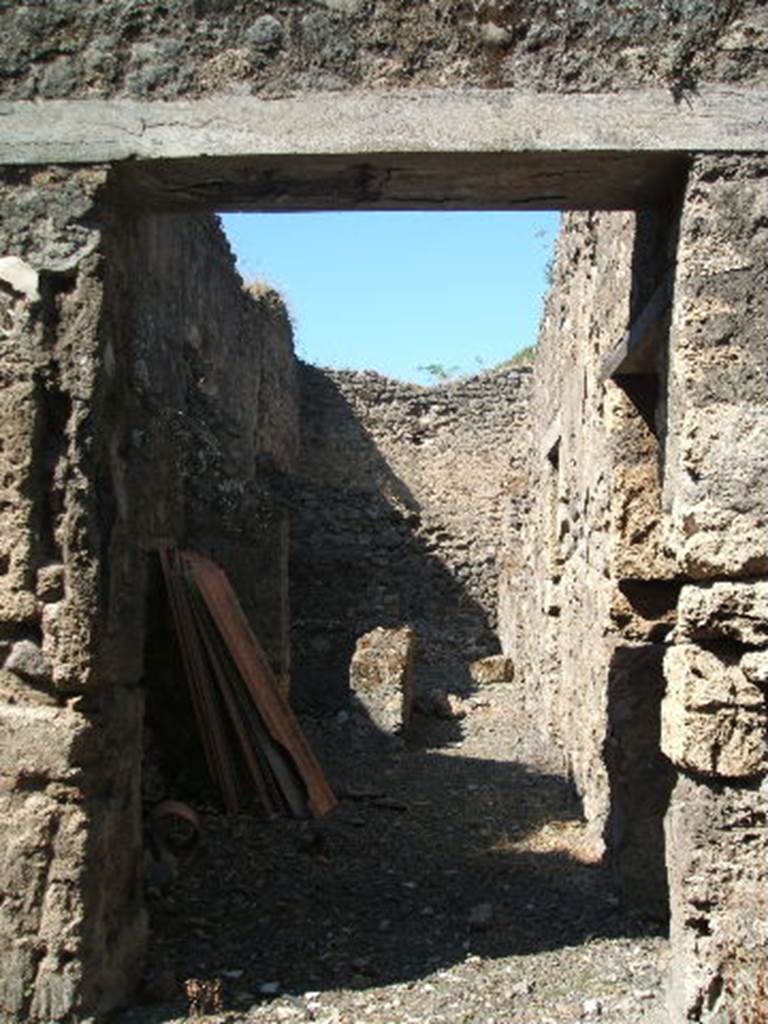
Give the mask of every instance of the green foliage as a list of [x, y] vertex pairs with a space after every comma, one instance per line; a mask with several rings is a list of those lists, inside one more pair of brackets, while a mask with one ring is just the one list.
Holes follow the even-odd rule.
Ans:
[[544, 269], [545, 279], [548, 286], [551, 287], [554, 282], [554, 255], [547, 260]]
[[535, 359], [536, 345], [532, 344], [522, 349], [510, 359], [501, 365], [505, 367], [515, 367], [532, 366]]
[[436, 382], [445, 382], [457, 376], [460, 368], [456, 366], [447, 367], [443, 364], [439, 363], [432, 363], [416, 367], [419, 371], [427, 374]]

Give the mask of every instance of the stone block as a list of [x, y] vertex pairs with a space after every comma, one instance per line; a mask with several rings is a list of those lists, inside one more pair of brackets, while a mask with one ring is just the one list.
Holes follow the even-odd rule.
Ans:
[[762, 650], [760, 651], [749, 651], [741, 658], [740, 667], [746, 678], [751, 682], [764, 689], [768, 688], [768, 651]]
[[668, 425], [665, 453], [664, 500], [670, 514], [667, 538], [683, 574], [700, 579], [726, 576], [755, 577], [768, 571], [766, 541], [768, 450], [765, 441], [768, 422], [764, 385], [768, 362], [765, 333], [768, 298], [764, 284], [766, 269], [764, 160], [713, 156], [698, 159], [690, 172], [681, 222], [669, 350]]
[[691, 645], [677, 645], [668, 650], [664, 662], [667, 690], [662, 705], [661, 743], [663, 752], [678, 767], [701, 775], [728, 778], [751, 778], [766, 770], [766, 703], [764, 693], [747, 678], [736, 659], [728, 654]]
[[13, 644], [4, 664], [5, 669], [24, 679], [34, 683], [45, 684], [51, 683], [52, 679], [51, 667], [46, 660], [38, 644], [30, 640], [24, 639], [18, 641]]
[[65, 569], [61, 563], [50, 563], [40, 568], [37, 573], [37, 581], [36, 592], [39, 599], [46, 603], [52, 603], [60, 601], [64, 597], [65, 577]]
[[88, 721], [68, 708], [46, 705], [0, 704], [0, 776], [11, 778], [41, 779], [72, 782], [77, 773], [76, 763], [76, 751], [90, 728]]
[[660, 707], [665, 685], [662, 668], [665, 647], [660, 644], [625, 644], [617, 647], [611, 660], [608, 682], [608, 719], [603, 754], [610, 784], [610, 811], [604, 832], [608, 865], [623, 902], [648, 915], [665, 920], [668, 905], [663, 823], [676, 772], [660, 750]]
[[0, 808], [2, 812], [3, 828], [0, 833], [0, 876], [3, 880], [4, 899], [0, 905], [0, 946], [9, 948], [15, 938], [38, 931], [41, 914], [41, 902], [51, 858], [51, 839], [57, 830], [60, 817], [60, 809], [55, 801], [42, 792], [0, 792]]
[[[664, 547], [660, 492], [655, 451], [639, 461], [628, 465], [618, 464], [614, 467], [611, 484], [612, 545], [611, 550], [612, 571], [619, 579], [654, 580], [667, 578], [674, 574], [674, 561]], [[622, 452], [626, 459], [628, 453]]]
[[678, 609], [679, 624], [678, 629], [681, 636], [698, 640], [732, 640], [750, 646], [768, 647], [768, 582], [718, 582], [709, 584], [689, 585], [682, 587]]
[[398, 732], [406, 728], [409, 722], [413, 703], [413, 669], [416, 647], [415, 632], [409, 625], [394, 629], [378, 628], [366, 634], [358, 640], [350, 666], [350, 684], [352, 692], [377, 726], [388, 733]]
[[476, 684], [508, 683], [514, 681], [514, 664], [512, 658], [507, 655], [493, 655], [473, 661], [469, 669], [471, 677]]
[[0, 833], [0, 876], [3, 880], [3, 899], [0, 905], [0, 1000], [2, 1020], [75, 1020], [86, 1004], [95, 1014], [111, 1009], [128, 994], [139, 973], [141, 948], [146, 935], [146, 919], [141, 903], [139, 864], [140, 827], [139, 800], [134, 787], [107, 799], [73, 800], [73, 792], [31, 791], [0, 792], [0, 812], [5, 826]]
[[768, 830], [765, 825], [768, 796], [765, 780], [761, 786], [716, 784], [681, 775], [673, 792], [665, 824], [670, 891], [670, 922], [671, 958], [668, 985], [669, 1020], [673, 1022], [696, 1021], [717, 1024], [765, 1020], [766, 1000], [765, 980], [768, 975]]

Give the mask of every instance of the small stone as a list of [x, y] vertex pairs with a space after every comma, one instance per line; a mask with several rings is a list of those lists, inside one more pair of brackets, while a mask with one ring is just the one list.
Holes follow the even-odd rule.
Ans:
[[534, 987], [532, 982], [527, 979], [522, 980], [517, 982], [511, 987], [510, 992], [513, 997], [523, 996], [528, 995], [532, 992]]
[[298, 1011], [298, 1008], [291, 1006], [279, 1006], [273, 1011], [276, 1020], [281, 1021], [287, 1020], [296, 1015]]
[[64, 566], [59, 563], [53, 563], [42, 567], [38, 570], [36, 588], [37, 598], [46, 603], [53, 603], [61, 600], [64, 594]]
[[472, 908], [468, 916], [468, 922], [471, 928], [481, 930], [489, 928], [493, 922], [494, 916], [494, 911], [492, 903], [481, 903]]
[[480, 28], [480, 37], [483, 44], [490, 48], [500, 48], [508, 45], [512, 37], [508, 29], [491, 22], [483, 24]]
[[266, 996], [275, 996], [280, 992], [281, 986], [278, 981], [272, 981], [261, 984], [259, 988], [259, 994]]
[[475, 684], [487, 684], [513, 682], [514, 677], [514, 664], [511, 657], [504, 655], [494, 655], [476, 660], [469, 665], [469, 672]]
[[436, 717], [448, 720], [458, 720], [465, 717], [466, 711], [460, 698], [453, 694], [448, 694], [443, 691], [435, 691], [431, 697], [431, 708], [432, 714]]
[[357, 14], [364, 5], [365, 0], [319, 0], [327, 8], [344, 14], [351, 15]]
[[14, 643], [4, 665], [5, 669], [23, 678], [36, 683], [49, 684], [52, 680], [52, 674], [51, 669], [38, 644], [30, 640], [21, 640]]
[[594, 998], [583, 1000], [582, 1007], [582, 1016], [587, 1017], [597, 1017], [602, 1015], [602, 1003], [600, 999]]
[[762, 650], [760, 651], [750, 651], [741, 658], [740, 665], [742, 671], [748, 680], [758, 686], [768, 689], [768, 651]]
[[273, 51], [279, 49], [283, 42], [284, 32], [281, 22], [274, 16], [266, 14], [257, 18], [245, 34], [246, 41], [255, 49], [265, 51]]
[[24, 295], [29, 301], [38, 301], [40, 297], [39, 286], [39, 274], [33, 267], [17, 256], [1, 256], [0, 261], [0, 279], [10, 286], [13, 291], [20, 295]]

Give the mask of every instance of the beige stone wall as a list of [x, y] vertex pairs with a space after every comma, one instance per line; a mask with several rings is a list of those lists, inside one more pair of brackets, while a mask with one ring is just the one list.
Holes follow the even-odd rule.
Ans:
[[[105, 354], [99, 319], [104, 291], [104, 243], [95, 219], [95, 203], [105, 178], [104, 171], [74, 172], [41, 169], [2, 179], [3, 223], [0, 233], [4, 280], [2, 295], [2, 471], [0, 593], [0, 809], [4, 823], [0, 845], [0, 867], [4, 896], [0, 910], [0, 1002], [3, 1020], [53, 1020], [85, 1004], [95, 1009], [126, 996], [136, 980], [146, 928], [138, 870], [140, 839], [138, 788], [139, 728], [143, 704], [140, 692], [123, 686], [99, 691], [105, 609], [104, 525], [99, 504], [106, 439], [98, 432]], [[109, 864], [110, 886], [104, 885], [104, 864]]]
[[766, 777], [768, 770], [768, 604], [768, 461], [768, 254], [765, 213], [768, 200], [768, 165], [764, 160], [711, 158], [693, 162], [682, 215], [669, 356], [668, 439], [664, 481], [665, 527], [668, 546], [686, 580], [680, 595], [677, 627], [663, 664], [668, 685], [662, 708], [662, 749], [680, 771], [667, 822], [667, 851], [672, 887], [671, 918], [672, 960], [670, 1003], [673, 1014], [704, 1020], [758, 1020], [767, 1013], [768, 830], [766, 826]]
[[509, 555], [500, 595], [502, 642], [515, 658], [531, 708], [532, 725], [544, 742], [559, 745], [567, 768], [584, 798], [586, 815], [600, 835], [610, 809], [610, 785], [603, 748], [608, 736], [608, 678], [618, 649], [647, 642], [662, 633], [653, 612], [637, 606], [636, 594], [619, 590], [619, 579], [639, 583], [668, 576], [668, 564], [659, 548], [659, 443], [636, 407], [618, 384], [604, 378], [603, 361], [629, 329], [633, 306], [641, 305], [646, 293], [634, 282], [633, 263], [643, 252], [650, 265], [664, 262], [663, 247], [655, 257], [647, 251], [658, 246], [649, 224], [637, 229], [635, 214], [569, 215], [564, 224], [539, 338], [532, 397], [532, 439], [528, 483], [531, 508], [524, 532], [525, 544], [522, 561], [514, 551]]
[[142, 893], [140, 772], [142, 741], [145, 610], [152, 543], [166, 539], [205, 545], [213, 533], [235, 541], [225, 553], [242, 569], [243, 551], [270, 552], [260, 559], [261, 604], [251, 608], [255, 618], [267, 602], [279, 611], [263, 621], [278, 667], [285, 636], [284, 562], [273, 536], [282, 532], [274, 479], [290, 467], [297, 443], [291, 336], [284, 312], [265, 308], [243, 292], [226, 245], [211, 218], [105, 218], [98, 202], [106, 173], [42, 170], [1, 179], [4, 220], [0, 229], [2, 440], [0, 451], [0, 807], [4, 825], [0, 839], [0, 1020], [51, 1021], [105, 1012], [130, 994], [140, 975], [146, 924]]
[[[765, 229], [768, 170], [764, 161], [723, 157], [694, 160], [680, 209], [647, 214], [571, 215], [565, 223], [542, 327], [533, 387], [533, 433], [523, 560], [510, 556], [500, 589], [503, 646], [516, 658], [516, 674], [540, 744], [557, 748], [584, 800], [585, 813], [615, 870], [621, 893], [648, 911], [669, 886], [672, 950], [669, 1003], [672, 1020], [758, 1020], [765, 1011], [767, 847], [765, 821], [768, 613], [765, 578], [768, 537], [768, 475], [765, 461], [768, 391], [768, 270]], [[656, 320], [655, 343], [643, 367], [617, 366], [611, 356], [660, 283], [670, 291], [669, 309]]]

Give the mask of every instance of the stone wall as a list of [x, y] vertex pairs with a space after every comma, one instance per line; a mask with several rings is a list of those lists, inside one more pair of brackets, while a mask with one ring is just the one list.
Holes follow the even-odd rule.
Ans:
[[169, 0], [135, 3], [113, 0], [96, 4], [73, 4], [68, 0], [22, 0], [3, 11], [3, 53], [0, 62], [0, 95], [12, 99], [111, 96], [162, 98], [222, 93], [276, 96], [313, 90], [342, 90], [367, 85], [378, 88], [467, 86], [573, 91], [608, 91], [654, 84], [686, 90], [710, 81], [768, 81], [768, 25], [763, 4], [750, 0], [718, 4], [708, 0], [691, 0], [654, 6], [636, 2], [620, 4], [607, 19], [598, 0], [493, 0], [443, 0], [416, 4], [407, 0], [303, 0], [294, 4], [277, 0]]
[[[4, 220], [1, 234], [3, 423], [0, 582], [0, 801], [5, 825], [0, 843], [4, 898], [0, 907], [0, 1020], [50, 1021], [103, 1012], [128, 997], [139, 977], [146, 927], [142, 890], [140, 773], [142, 740], [145, 613], [151, 578], [149, 547], [160, 539], [207, 546], [220, 523], [238, 563], [247, 549], [274, 545], [275, 470], [289, 467], [296, 438], [290, 330], [283, 311], [243, 294], [229, 253], [212, 220], [106, 215], [99, 203], [106, 173], [39, 170], [2, 178]], [[247, 527], [230, 494], [233, 486], [271, 508]], [[270, 553], [272, 604], [281, 607], [280, 556]]]
[[667, 847], [672, 887], [672, 1014], [708, 1020], [759, 1020], [768, 1013], [768, 832], [766, 828], [767, 716], [766, 588], [768, 584], [768, 452], [765, 441], [768, 424], [768, 253], [765, 212], [768, 193], [768, 162], [759, 159], [701, 158], [693, 163], [683, 209], [669, 352], [668, 434], [663, 491], [667, 545], [685, 582], [680, 595], [677, 626], [664, 662], [667, 690], [662, 709], [662, 749], [680, 771], [667, 823]]
[[522, 467], [528, 440], [527, 421], [529, 370], [505, 368], [427, 388], [391, 380], [377, 374], [322, 370], [301, 366], [301, 447], [292, 566], [292, 595], [297, 693], [312, 700], [341, 701], [345, 696], [349, 661], [357, 638], [376, 626], [411, 623], [418, 632], [420, 684], [458, 685], [471, 659], [498, 651], [496, 632], [497, 567], [502, 534], [512, 538], [519, 527]]
[[[506, 554], [500, 618], [505, 645], [514, 651], [535, 735], [558, 748], [579, 787], [597, 839], [606, 844], [625, 897], [645, 899], [668, 884], [672, 939], [670, 1005], [673, 1020], [756, 1021], [766, 1016], [765, 640], [766, 528], [766, 169], [764, 159], [695, 156], [681, 213], [671, 315], [659, 323], [655, 358], [641, 373], [608, 374], [602, 361], [639, 314], [670, 263], [676, 216], [573, 217], [564, 238], [544, 328], [534, 394], [526, 555]], [[52, 1020], [103, 1012], [128, 994], [137, 976], [145, 928], [139, 881], [141, 731], [146, 599], [153, 587], [142, 545], [169, 538], [210, 546], [236, 576], [252, 538], [273, 580], [285, 558], [284, 480], [294, 442], [267, 440], [264, 432], [285, 413], [279, 437], [296, 438], [292, 404], [258, 403], [264, 418], [222, 410], [218, 403], [232, 384], [267, 388], [292, 374], [280, 344], [271, 358], [257, 345], [230, 376], [214, 355], [224, 323], [250, 337], [248, 305], [210, 228], [123, 210], [104, 190], [110, 168], [79, 168], [21, 168], [0, 177], [0, 367], [4, 432], [0, 452], [0, 806], [6, 826], [0, 839], [0, 1014], [5, 1020]], [[365, 0], [171, 0], [86, 2], [23, 0], [1, 6], [0, 94], [4, 100], [130, 97], [146, 99], [247, 94], [269, 97], [367, 89], [476, 87], [569, 92], [668, 89], [683, 114], [715, 83], [764, 85], [768, 77], [768, 14], [762, 0], [623, 3], [606, 15], [598, 3]], [[238, 579], [278, 669], [285, 672], [285, 590], [268, 594], [269, 613], [243, 578]], [[194, 184], [195, 197], [257, 203], [263, 181], [245, 168], [239, 185]], [[271, 179], [267, 182], [287, 204], [302, 200], [303, 178]], [[369, 203], [368, 172], [332, 195]], [[281, 312], [261, 309], [258, 328], [287, 338]], [[203, 307], [218, 310], [213, 279], [230, 295], [221, 323]], [[391, 540], [414, 535], [395, 504]], [[209, 265], [195, 258], [194, 234], [219, 254]], [[442, 562], [416, 538], [414, 551], [440, 576]], [[389, 499], [373, 496], [373, 517], [379, 516]], [[578, 151], [575, 171], [594, 177]], [[176, 229], [185, 259], [172, 259]]]
[[540, 330], [532, 398], [533, 441], [529, 465], [530, 510], [525, 526], [522, 562], [514, 551], [507, 560], [499, 598], [503, 648], [513, 653], [531, 723], [531, 742], [556, 747], [581, 794], [597, 845], [607, 844], [625, 897], [664, 913], [665, 885], [662, 823], [673, 775], [659, 751], [659, 707], [663, 691], [661, 642], [669, 631], [668, 606], [677, 596], [670, 564], [659, 545], [661, 447], [656, 423], [617, 381], [605, 378], [604, 363], [669, 268], [674, 220], [669, 215], [570, 214], [559, 241], [553, 281]]
[[[293, 469], [298, 445], [297, 389], [291, 325], [281, 299], [268, 289], [245, 293], [227, 243], [215, 219], [205, 216], [157, 215], [119, 219], [110, 232], [109, 302], [104, 319], [117, 365], [109, 400], [120, 413], [114, 461], [121, 528], [146, 544], [169, 537], [209, 554], [226, 569], [279, 674], [289, 673], [287, 592], [280, 580], [287, 579], [288, 536], [284, 481]], [[126, 564], [123, 579], [114, 582], [126, 596], [139, 569]], [[130, 610], [122, 607], [120, 627], [122, 634]]]
[[[768, 512], [764, 438], [766, 423], [766, 256], [764, 222], [767, 165], [759, 160], [715, 158], [695, 160], [681, 207], [651, 214], [570, 215], [560, 239], [553, 283], [542, 324], [533, 382], [531, 451], [522, 561], [512, 552], [506, 561], [499, 597], [503, 648], [512, 655], [538, 743], [557, 748], [580, 793], [597, 841], [605, 846], [624, 899], [662, 915], [668, 887], [672, 945], [670, 1004], [672, 1020], [758, 1020], [765, 1011], [766, 776], [765, 543]], [[656, 303], [656, 312], [644, 334], [638, 327]]]

